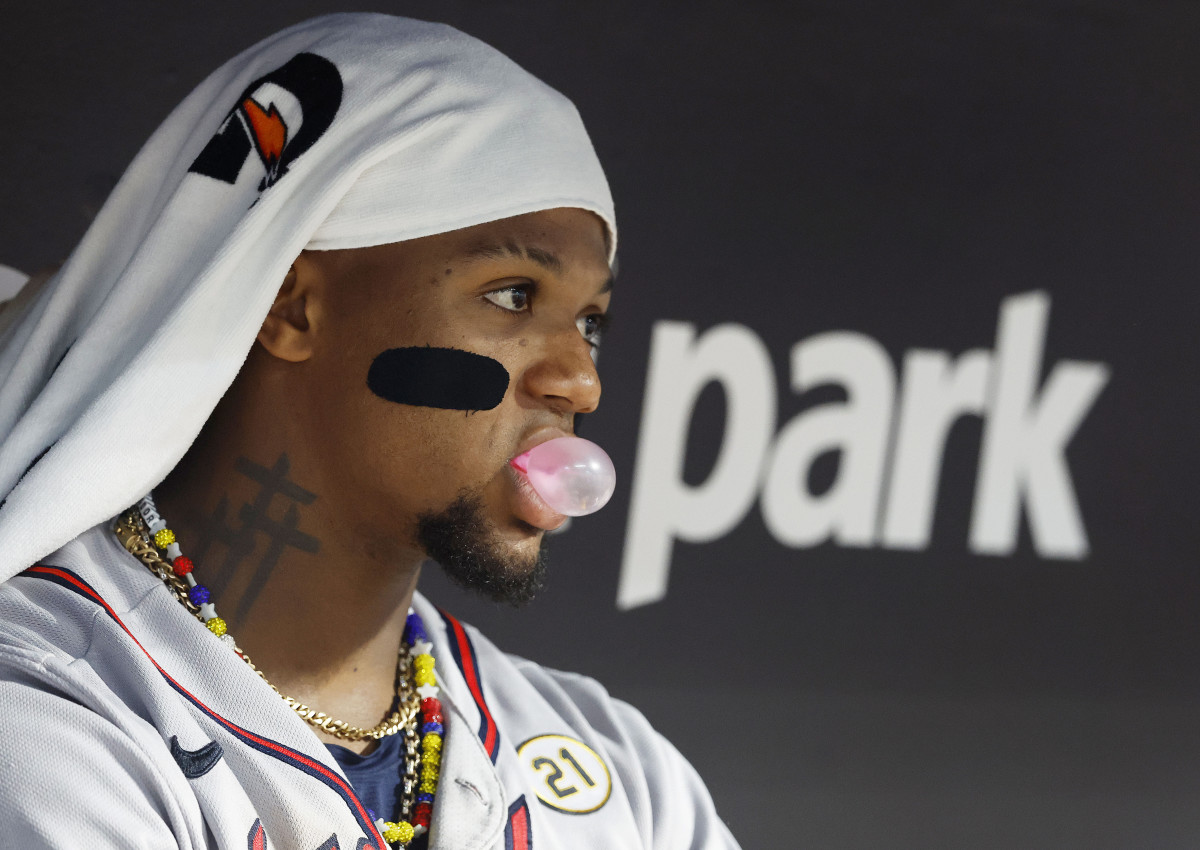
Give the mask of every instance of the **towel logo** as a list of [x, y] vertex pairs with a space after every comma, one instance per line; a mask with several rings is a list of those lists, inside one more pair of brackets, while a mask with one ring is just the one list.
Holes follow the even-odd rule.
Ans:
[[258, 186], [259, 193], [275, 184], [288, 170], [289, 165], [316, 142], [330, 126], [341, 102], [343, 89], [340, 73], [330, 61], [312, 53], [300, 53], [279, 68], [256, 80], [249, 85], [215, 134], [188, 170], [234, 185], [254, 151], [264, 172]]

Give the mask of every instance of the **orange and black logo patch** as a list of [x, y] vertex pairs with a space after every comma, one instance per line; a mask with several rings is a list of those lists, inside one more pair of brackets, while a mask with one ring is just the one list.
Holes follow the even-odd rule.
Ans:
[[311, 53], [300, 53], [279, 68], [251, 83], [189, 170], [231, 184], [235, 183], [253, 152], [264, 170], [258, 188], [260, 192], [275, 184], [288, 170], [289, 165], [316, 142], [331, 124], [341, 103], [343, 84], [336, 66], [328, 60]]

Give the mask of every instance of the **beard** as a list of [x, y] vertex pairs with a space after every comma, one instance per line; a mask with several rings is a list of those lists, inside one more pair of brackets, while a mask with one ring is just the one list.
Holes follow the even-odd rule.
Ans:
[[444, 510], [421, 514], [418, 518], [417, 538], [427, 555], [439, 564], [447, 576], [456, 584], [489, 599], [518, 607], [527, 603], [544, 587], [547, 573], [545, 546], [540, 546], [534, 557], [518, 557], [495, 541], [492, 525], [484, 513], [482, 499], [478, 494], [463, 493]]

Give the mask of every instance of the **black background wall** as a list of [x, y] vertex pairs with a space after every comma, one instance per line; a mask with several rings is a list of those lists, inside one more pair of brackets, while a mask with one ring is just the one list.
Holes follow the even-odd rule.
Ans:
[[[514, 652], [593, 675], [642, 708], [698, 767], [735, 834], [748, 847], [1191, 848], [1200, 836], [1200, 655], [1196, 444], [1200, 254], [1200, 6], [1189, 2], [933, 2], [455, 2], [372, 3], [372, 9], [449, 22], [491, 43], [575, 100], [588, 125], [617, 197], [621, 242], [614, 326], [601, 358], [605, 402], [584, 428], [614, 456], [622, 480], [612, 505], [554, 540], [552, 587], [527, 610], [513, 611], [463, 597], [431, 572], [423, 589]], [[336, 2], [112, 3], [9, 4], [0, 27], [0, 262], [27, 272], [65, 257], [142, 141], [203, 74], [266, 34], [313, 14], [349, 8]], [[831, 415], [831, 432], [812, 463], [788, 466], [784, 449], [748, 458], [746, 513], [729, 508], [708, 542], [674, 542], [665, 594], [647, 604], [617, 607], [618, 593], [666, 564], [630, 556], [626, 536], [635, 487], [646, 510], [677, 510], [683, 486], [705, 489], [738, 397], [697, 378], [695, 410], [674, 408], [687, 445], [682, 475], [637, 479], [638, 450], [666, 458], [672, 444], [640, 436], [648, 374], [667, 355], [651, 346], [666, 322], [688, 322], [697, 334], [730, 322], [766, 347], [772, 372], [734, 365], [765, 380], [778, 409], [770, 435]], [[900, 440], [904, 393], [927, 418], [936, 403], [915, 398], [917, 350], [941, 351], [948, 369], [975, 348], [993, 368], [963, 381], [976, 406], [932, 443], [936, 483], [927, 541], [903, 544], [885, 526], [922, 501], [910, 488], [885, 496], [929, 426], [913, 412], [914, 442]], [[883, 382], [792, 391], [791, 347], [832, 331], [859, 353], [832, 364], [873, 363]], [[796, 537], [787, 494], [828, 509], [868, 452], [869, 434], [880, 437], [879, 480], [842, 504], [838, 516], [866, 517], [865, 531]], [[1003, 353], [996, 330], [1004, 306], [1050, 305], [1045, 333], [1028, 324]], [[1004, 401], [1004, 378], [1045, 340], [1025, 402]], [[990, 498], [995, 544], [983, 546], [971, 533]], [[977, 494], [987, 456], [1002, 492]], [[857, 426], [832, 421], [864, 403]], [[995, 516], [1017, 507], [1014, 535]], [[776, 480], [776, 496], [754, 498], [764, 480]], [[768, 500], [782, 512], [773, 524], [763, 518]]]

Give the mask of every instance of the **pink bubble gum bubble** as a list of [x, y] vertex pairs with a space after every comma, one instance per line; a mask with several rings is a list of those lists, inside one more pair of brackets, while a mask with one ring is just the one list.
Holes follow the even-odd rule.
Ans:
[[512, 459], [511, 465], [526, 476], [531, 486], [552, 510], [567, 516], [583, 516], [599, 510], [609, 501], [615, 489], [615, 469], [609, 456], [596, 444], [578, 437], [560, 437], [543, 443]]

